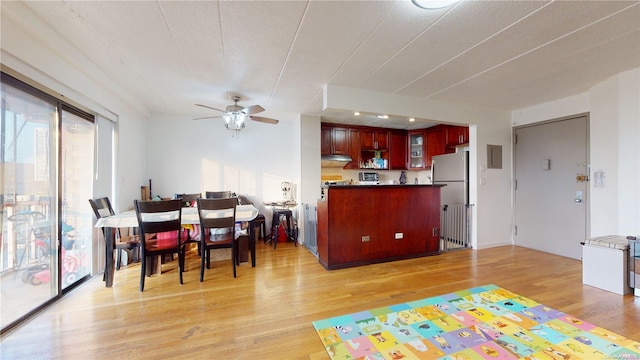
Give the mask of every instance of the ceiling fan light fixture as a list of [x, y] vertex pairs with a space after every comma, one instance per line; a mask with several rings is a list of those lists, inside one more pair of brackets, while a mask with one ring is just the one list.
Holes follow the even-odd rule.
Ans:
[[438, 9], [448, 7], [453, 5], [459, 2], [461, 0], [411, 0], [414, 5], [420, 8], [425, 9]]
[[246, 114], [239, 112], [232, 112], [230, 113], [224, 113], [223, 117], [225, 124], [226, 129], [231, 130], [238, 131], [242, 130], [245, 126]]
[[409, 122], [415, 122], [415, 118], [411, 117], [410, 119], [409, 117]]
[[203, 117], [196, 118], [193, 120], [198, 120], [212, 118], [222, 118], [225, 122], [225, 128], [237, 132], [245, 128], [246, 121], [249, 120], [270, 124], [277, 124], [279, 120], [258, 116], [252, 116], [252, 114], [259, 113], [266, 110], [260, 105], [254, 105], [247, 107], [240, 106], [236, 103], [240, 100], [240, 96], [233, 96], [234, 105], [228, 105], [224, 111], [220, 109], [206, 105], [200, 104], [196, 104], [194, 105], [221, 112], [221, 116]]
[[245, 124], [245, 121], [247, 117], [247, 115], [242, 112], [237, 112], [239, 113], [235, 114], [235, 119], [236, 127], [239, 128], [244, 128]]

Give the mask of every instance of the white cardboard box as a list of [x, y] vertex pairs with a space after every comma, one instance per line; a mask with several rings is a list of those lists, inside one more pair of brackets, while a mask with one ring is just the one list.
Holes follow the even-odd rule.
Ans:
[[628, 250], [623, 250], [585, 244], [583, 247], [582, 266], [583, 272], [583, 284], [600, 288], [620, 295], [624, 295], [631, 292], [628, 279]]

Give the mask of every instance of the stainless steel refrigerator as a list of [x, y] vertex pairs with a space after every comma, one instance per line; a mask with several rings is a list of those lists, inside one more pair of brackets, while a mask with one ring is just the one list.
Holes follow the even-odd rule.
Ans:
[[462, 152], [432, 156], [431, 176], [433, 184], [440, 184], [447, 185], [441, 188], [441, 205], [466, 205], [469, 201], [469, 151], [462, 151]]

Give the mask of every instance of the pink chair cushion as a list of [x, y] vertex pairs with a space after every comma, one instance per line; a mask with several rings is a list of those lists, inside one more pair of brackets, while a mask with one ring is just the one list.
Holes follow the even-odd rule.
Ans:
[[[201, 229], [199, 224], [192, 224], [194, 225], [190, 225], [190, 227], [188, 230], [189, 238], [192, 240], [199, 241], [201, 238]], [[209, 229], [205, 229], [205, 236], [209, 236], [210, 231]]]
[[[178, 243], [178, 231], [169, 231], [167, 232], [161, 232], [156, 234], [156, 242], [147, 242], [147, 247], [153, 249], [171, 248], [176, 246]], [[183, 234], [183, 241], [185, 237]]]

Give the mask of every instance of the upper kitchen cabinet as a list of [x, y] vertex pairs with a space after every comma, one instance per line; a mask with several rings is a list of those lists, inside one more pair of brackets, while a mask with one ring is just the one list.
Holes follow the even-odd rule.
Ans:
[[446, 153], [446, 147], [445, 145], [446, 141], [447, 129], [441, 125], [428, 128], [425, 133], [427, 146], [426, 147], [425, 167], [431, 168], [432, 162], [432, 157], [436, 155], [440, 155]]
[[446, 145], [448, 147], [453, 147], [464, 144], [468, 144], [469, 140], [469, 128], [462, 126], [447, 126], [446, 130], [446, 140], [447, 138]]
[[349, 129], [349, 150], [350, 148], [349, 154], [352, 160], [351, 162], [347, 163], [344, 169], [359, 169], [361, 161], [361, 150], [360, 143], [359, 130], [355, 129]]
[[388, 150], [389, 138], [389, 131], [385, 129], [361, 129], [360, 132], [360, 138], [361, 148], [364, 150]]
[[426, 168], [425, 154], [425, 150], [426, 140], [424, 128], [419, 130], [410, 130], [408, 133], [408, 141], [409, 163], [409, 169], [417, 170]]
[[440, 125], [429, 128], [417, 130], [411, 130], [408, 132], [409, 170], [421, 170], [431, 168], [432, 160], [432, 156], [443, 154], [446, 152], [447, 130], [445, 126]]
[[323, 124], [321, 127], [321, 155], [332, 155], [336, 154], [343, 155], [349, 155], [351, 151], [349, 141], [350, 136], [348, 128], [330, 126]]
[[389, 170], [403, 170], [407, 169], [407, 135], [406, 131], [401, 131], [391, 130], [390, 133], [389, 160]]

